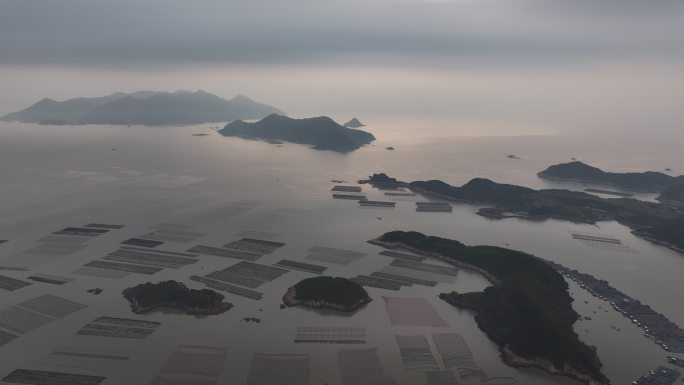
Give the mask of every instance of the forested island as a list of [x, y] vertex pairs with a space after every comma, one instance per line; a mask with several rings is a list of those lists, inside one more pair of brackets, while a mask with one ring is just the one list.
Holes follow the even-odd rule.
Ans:
[[132, 311], [137, 314], [146, 313], [156, 309], [165, 308], [180, 310], [187, 314], [198, 315], [211, 315], [220, 314], [232, 308], [233, 304], [223, 301], [225, 297], [221, 294], [209, 289], [191, 289], [181, 282], [170, 280], [161, 282], [154, 284], [149, 282], [125, 289], [122, 294], [130, 303]]
[[346, 312], [351, 312], [358, 309], [367, 303], [372, 301], [365, 289], [357, 283], [345, 278], [325, 276], [307, 278], [290, 287], [283, 297], [283, 303], [287, 306], [304, 306], [316, 308], [322, 308]]
[[352, 119], [345, 123], [344, 125], [345, 127], [354, 128], [359, 128], [365, 126], [365, 124], [364, 124], [356, 118], [352, 118]]
[[684, 253], [684, 229], [681, 225], [684, 221], [684, 213], [683, 209], [660, 203], [643, 201], [629, 198], [603, 198], [582, 192], [557, 189], [549, 189], [537, 190], [520, 186], [497, 183], [487, 179], [477, 178], [460, 187], [452, 186], [440, 180], [402, 182], [383, 174], [375, 174], [367, 180], [371, 184], [396, 186], [409, 188], [415, 192], [423, 193], [449, 200], [488, 206], [479, 209], [477, 214], [494, 219], [516, 217], [531, 220], [539, 220], [554, 219], [591, 224], [601, 221], [616, 221], [632, 229], [633, 233], [648, 240]]
[[559, 164], [551, 166], [537, 174], [541, 178], [553, 180], [561, 180], [593, 183], [612, 186], [631, 191], [646, 192], [661, 192], [668, 187], [679, 184], [684, 184], [684, 176], [675, 177], [659, 172], [648, 171], [646, 172], [629, 172], [625, 173], [607, 172], [579, 161], [574, 161], [569, 163]]
[[573, 308], [567, 284], [563, 277], [543, 260], [523, 252], [492, 246], [467, 246], [457, 241], [444, 238], [429, 236], [416, 232], [392, 231], [368, 242], [390, 248], [403, 248], [420, 254], [433, 256], [460, 266], [482, 272], [493, 284], [482, 292], [460, 293], [453, 292], [440, 294], [440, 298], [457, 307], [473, 310], [476, 314], [475, 319], [479, 327], [488, 337], [499, 345], [503, 360], [509, 365], [519, 367], [537, 367], [548, 372], [568, 376], [592, 385], [609, 384], [608, 379], [601, 372], [601, 365], [595, 349], [583, 343], [573, 329], [573, 325], [580, 318]]
[[353, 151], [375, 140], [374, 135], [361, 130], [348, 128], [340, 125], [328, 117], [317, 117], [301, 119], [295, 119], [277, 114], [272, 114], [257, 122], [251, 123], [239, 120], [228, 124], [218, 132], [225, 136], [235, 136], [247, 139], [258, 139], [268, 141], [276, 140], [308, 145], [318, 150], [328, 150], [340, 152], [348, 152]]
[[0, 117], [4, 121], [15, 121], [48, 125], [87, 124], [140, 125], [181, 125], [232, 121], [238, 119], [260, 119], [272, 113], [282, 113], [278, 109], [252, 100], [241, 94], [228, 100], [201, 90], [195, 92], [180, 90], [172, 93], [167, 92], [141, 91], [130, 93], [116, 93], [106, 96], [90, 98], [77, 98], [61, 101], [46, 98], [25, 109]]

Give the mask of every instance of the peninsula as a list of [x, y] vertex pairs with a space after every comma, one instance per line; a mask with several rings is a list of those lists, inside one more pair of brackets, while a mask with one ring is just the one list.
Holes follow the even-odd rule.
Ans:
[[214, 291], [207, 289], [190, 289], [184, 284], [180, 282], [170, 280], [161, 282], [154, 284], [149, 282], [125, 289], [122, 294], [130, 303], [132, 311], [137, 314], [146, 313], [156, 309], [165, 308], [181, 310], [187, 314], [198, 315], [211, 315], [220, 314], [232, 308], [232, 304], [224, 301], [224, 296]]
[[287, 306], [296, 306], [300, 305], [315, 308], [321, 308], [335, 310], [345, 312], [353, 312], [372, 300], [364, 288], [357, 283], [345, 278], [325, 276], [307, 278], [290, 287], [283, 297], [283, 303]]
[[181, 90], [171, 93], [165, 92], [141, 91], [130, 93], [115, 93], [107, 96], [91, 98], [78, 98], [61, 101], [46, 98], [23, 110], [0, 117], [1, 121], [17, 121], [25, 123], [36, 123], [48, 125], [83, 124], [142, 125], [182, 125], [231, 121], [237, 119], [260, 119], [272, 113], [282, 113], [276, 108], [256, 102], [243, 95], [239, 95], [229, 100], [200, 90], [195, 92]]
[[603, 198], [582, 192], [557, 189], [547, 189], [537, 190], [520, 186], [497, 183], [487, 179], [477, 178], [460, 187], [452, 186], [440, 180], [402, 182], [383, 174], [374, 174], [366, 182], [380, 186], [404, 187], [416, 192], [435, 196], [443, 199], [485, 206], [479, 209], [477, 213], [482, 216], [494, 219], [501, 219], [514, 217], [530, 220], [541, 220], [552, 219], [591, 224], [601, 221], [616, 221], [630, 228], [635, 235], [678, 251], [684, 252], [684, 229], [681, 225], [684, 221], [684, 209], [660, 203], [643, 201], [629, 198]]
[[461, 267], [481, 272], [493, 284], [482, 292], [460, 293], [453, 292], [440, 294], [440, 298], [454, 306], [474, 311], [477, 325], [490, 339], [498, 344], [502, 358], [509, 365], [517, 367], [536, 367], [553, 374], [569, 376], [590, 385], [609, 384], [608, 379], [601, 372], [601, 365], [595, 349], [583, 343], [572, 328], [579, 316], [572, 307], [573, 300], [569, 293], [568, 285], [563, 276], [543, 260], [529, 254], [509, 249], [491, 246], [467, 246], [457, 241], [444, 238], [429, 236], [416, 232], [392, 231], [368, 242], [392, 249], [401, 248], [417, 253], [435, 257]]
[[373, 135], [364, 131], [345, 127], [338, 124], [331, 119], [325, 116], [301, 119], [295, 119], [277, 114], [272, 114], [257, 122], [250, 123], [238, 120], [228, 124], [218, 132], [225, 136], [235, 136], [247, 139], [258, 139], [268, 141], [276, 140], [308, 145], [318, 150], [328, 150], [340, 152], [348, 152], [353, 151], [375, 140]]
[[677, 205], [684, 206], [684, 182], [667, 187], [661, 193], [656, 199], [660, 201], [660, 202]]
[[573, 181], [598, 184], [612, 186], [626, 190], [638, 192], [660, 192], [669, 187], [676, 184], [684, 184], [684, 176], [675, 177], [659, 172], [647, 171], [649, 172], [632, 172], [624, 173], [606, 172], [600, 169], [578, 161], [568, 163], [560, 164], [551, 166], [537, 174], [541, 178], [552, 180], [558, 180]]

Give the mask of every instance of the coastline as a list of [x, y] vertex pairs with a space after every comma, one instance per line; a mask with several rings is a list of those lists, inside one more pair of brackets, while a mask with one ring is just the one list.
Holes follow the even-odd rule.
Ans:
[[296, 298], [296, 290], [294, 286], [288, 288], [287, 292], [282, 297], [283, 304], [288, 307], [303, 306], [320, 309], [326, 309], [335, 310], [343, 312], [353, 312], [373, 300], [369, 297], [358, 301], [352, 305], [346, 306], [321, 300], [300, 300]]
[[[551, 374], [569, 377], [585, 383], [587, 385], [605, 385], [610, 383], [599, 382], [573, 368], [565, 366], [561, 371], [550, 362], [539, 357], [531, 358], [525, 358], [517, 355], [508, 349], [508, 347], [494, 337], [489, 330], [482, 326], [477, 317], [477, 310], [471, 306], [466, 305], [460, 302], [447, 299], [449, 293], [440, 293], [439, 298], [456, 307], [475, 312], [474, 318], [480, 330], [492, 341], [499, 345], [500, 356], [507, 365], [518, 368], [536, 368]], [[366, 242], [383, 247], [393, 249], [402, 249], [413, 252], [417, 254], [434, 258], [454, 266], [476, 272], [481, 274], [494, 285], [500, 282], [490, 273], [472, 265], [458, 261], [455, 261], [438, 253], [426, 252], [422, 250], [412, 247], [401, 242], [388, 242], [375, 238]]]
[[127, 288], [122, 293], [125, 298], [130, 302], [131, 311], [136, 314], [143, 314], [155, 310], [165, 308], [179, 310], [189, 315], [216, 315], [221, 314], [229, 310], [233, 307], [233, 304], [226, 302], [222, 302], [215, 304], [209, 308], [203, 308], [188, 306], [182, 301], [161, 302], [153, 305], [145, 306], [140, 305], [137, 299], [134, 295], [132, 288]]

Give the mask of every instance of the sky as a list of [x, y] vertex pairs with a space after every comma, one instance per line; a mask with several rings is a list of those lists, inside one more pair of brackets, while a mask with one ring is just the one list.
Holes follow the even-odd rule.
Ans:
[[504, 130], [530, 126], [550, 131], [588, 131], [595, 130], [680, 132], [684, 114], [680, 105], [684, 95], [684, 1], [675, 0], [241, 0], [0, 0], [0, 114], [20, 109], [46, 96], [59, 100], [81, 96], [100, 96], [118, 91], [200, 89], [228, 98], [240, 93], [275, 106], [294, 116], [325, 115], [421, 120], [432, 119], [448, 122], [489, 122]]

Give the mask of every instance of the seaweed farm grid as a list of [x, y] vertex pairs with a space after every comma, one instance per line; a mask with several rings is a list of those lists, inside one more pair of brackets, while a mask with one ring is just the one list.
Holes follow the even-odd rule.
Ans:
[[366, 343], [366, 334], [364, 328], [356, 327], [298, 327], [296, 330], [295, 343], [323, 343], [346, 344], [362, 344]]
[[17, 369], [2, 379], [3, 382], [7, 382], [23, 384], [36, 385], [40, 384], [51, 385], [98, 385], [107, 378], [105, 377], [78, 374], [57, 372], [35, 370]]
[[150, 383], [150, 385], [183, 384], [216, 384], [227, 359], [228, 349], [224, 347], [201, 346], [195, 345], [180, 345], [173, 352], [157, 375]]
[[255, 353], [252, 358], [249, 373], [247, 380], [247, 385], [272, 385], [277, 384], [300, 385], [309, 385], [310, 381], [310, 356], [305, 354], [269, 354]]
[[100, 317], [85, 325], [81, 330], [79, 330], [76, 334], [80, 335], [138, 339], [143, 339], [152, 334], [162, 323], [149, 321], [110, 317]]

